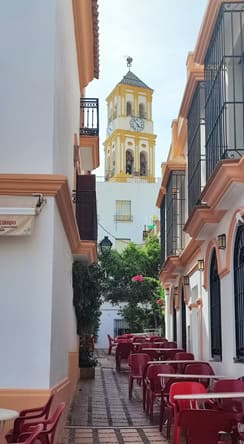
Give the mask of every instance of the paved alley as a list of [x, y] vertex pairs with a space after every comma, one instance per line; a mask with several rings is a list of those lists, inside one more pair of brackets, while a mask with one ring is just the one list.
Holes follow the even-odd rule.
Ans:
[[128, 373], [127, 366], [124, 362], [121, 373], [116, 372], [114, 355], [108, 356], [106, 351], [98, 349], [97, 353], [99, 361], [99, 365], [96, 369], [95, 380], [79, 381], [77, 388], [70, 410], [65, 429], [63, 444], [128, 444], [137, 443], [154, 444], [167, 441], [158, 431], [157, 419], [158, 407], [155, 407], [155, 424], [152, 424], [142, 408], [141, 388], [134, 383], [133, 398], [130, 402], [128, 399]]

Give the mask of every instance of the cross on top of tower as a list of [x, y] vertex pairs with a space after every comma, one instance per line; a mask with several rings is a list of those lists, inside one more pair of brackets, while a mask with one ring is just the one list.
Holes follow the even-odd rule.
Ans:
[[127, 60], [127, 66], [129, 69], [129, 71], [132, 65], [133, 58], [129, 56], [128, 56], [126, 60]]

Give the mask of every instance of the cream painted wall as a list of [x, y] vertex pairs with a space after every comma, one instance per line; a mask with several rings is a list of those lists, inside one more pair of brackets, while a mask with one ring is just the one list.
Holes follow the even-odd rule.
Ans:
[[34, 228], [31, 236], [24, 237], [0, 237], [0, 278], [1, 282], [0, 305], [0, 388], [49, 388], [50, 357], [51, 325], [53, 266], [53, 243], [54, 227], [53, 223], [54, 209], [54, 198], [48, 198], [47, 205], [36, 218]]
[[1, 113], [0, 126], [1, 142], [0, 146], [1, 158], [1, 173], [51, 173], [53, 168], [53, 154], [52, 149], [53, 137], [54, 77], [55, 45], [55, 6], [56, 0], [44, 0], [40, 1], [22, 0], [13, 2], [5, 1], [1, 3], [0, 26], [0, 52], [1, 56], [0, 109]]

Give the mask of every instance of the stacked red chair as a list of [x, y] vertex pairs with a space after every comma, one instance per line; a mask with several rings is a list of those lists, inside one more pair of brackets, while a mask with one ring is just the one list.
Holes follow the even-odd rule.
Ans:
[[142, 380], [143, 376], [143, 372], [146, 365], [150, 360], [150, 356], [148, 354], [144, 353], [133, 353], [128, 356], [129, 376], [128, 374], [129, 381], [129, 399], [133, 398], [132, 397], [133, 383], [135, 379], [136, 379], [139, 384], [141, 385]]

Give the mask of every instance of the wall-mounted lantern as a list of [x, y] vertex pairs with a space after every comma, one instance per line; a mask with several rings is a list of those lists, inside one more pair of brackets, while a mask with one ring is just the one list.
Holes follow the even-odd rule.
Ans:
[[221, 249], [225, 249], [226, 247], [226, 234], [221, 234], [217, 236], [217, 240], [218, 248]]

